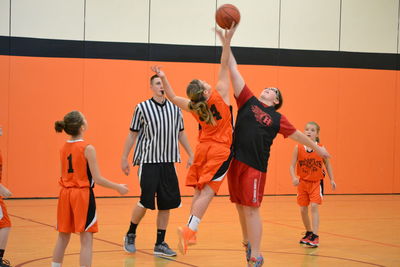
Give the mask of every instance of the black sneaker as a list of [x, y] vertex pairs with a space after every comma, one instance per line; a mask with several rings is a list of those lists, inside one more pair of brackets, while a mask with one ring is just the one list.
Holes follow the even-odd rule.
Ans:
[[0, 263], [0, 267], [12, 267], [9, 261], [4, 259], [2, 259]]
[[313, 234], [313, 232], [311, 232], [307, 231], [305, 234], [305, 236], [298, 242], [301, 244], [308, 244], [309, 239]]
[[315, 248], [319, 246], [319, 236], [314, 234], [312, 234], [312, 235], [309, 239], [307, 243], [307, 245], [308, 245]]
[[170, 248], [166, 242], [162, 242], [161, 244], [157, 245], [155, 245], [154, 252], [155, 255], [159, 255], [172, 257], [177, 255], [177, 253]]
[[124, 238], [124, 250], [129, 253], [133, 253], [136, 252], [135, 242], [136, 234], [130, 233], [128, 233]]

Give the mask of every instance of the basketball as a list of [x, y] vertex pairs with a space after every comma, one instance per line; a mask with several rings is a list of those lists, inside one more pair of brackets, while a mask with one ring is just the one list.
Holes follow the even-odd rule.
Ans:
[[217, 9], [215, 17], [216, 18], [216, 22], [220, 27], [224, 29], [229, 29], [231, 26], [234, 21], [236, 26], [240, 21], [240, 13], [237, 7], [231, 4], [224, 4]]

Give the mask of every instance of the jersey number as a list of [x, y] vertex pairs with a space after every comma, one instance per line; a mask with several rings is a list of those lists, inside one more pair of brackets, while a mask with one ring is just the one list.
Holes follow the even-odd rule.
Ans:
[[211, 105], [210, 109], [213, 115], [216, 119], [217, 120], [221, 120], [222, 118], [215, 105], [213, 105], [215, 104]]
[[68, 166], [69, 166], [68, 171], [68, 173], [73, 173], [74, 171], [72, 164], [72, 155], [70, 154], [67, 158], [69, 163]]

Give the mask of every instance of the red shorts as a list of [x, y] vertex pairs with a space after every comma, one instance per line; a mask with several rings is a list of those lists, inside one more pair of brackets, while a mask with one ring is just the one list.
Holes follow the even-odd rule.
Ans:
[[311, 203], [310, 202], [318, 204], [322, 204], [323, 192], [322, 186], [321, 184], [323, 180], [313, 181], [309, 181], [301, 179], [300, 178], [300, 182], [297, 187], [297, 202], [299, 206], [307, 206]]
[[59, 196], [57, 214], [57, 230], [60, 232], [69, 233], [92, 232], [94, 233], [98, 231], [96, 208], [95, 200], [92, 188], [86, 187], [84, 188], [62, 188]]
[[217, 193], [228, 170], [232, 156], [230, 147], [225, 145], [213, 142], [208, 142], [206, 143], [200, 143], [197, 145], [193, 164], [190, 168], [186, 180], [186, 185], [189, 186], [195, 187], [200, 190], [207, 184], [212, 188], [215, 193]]
[[228, 181], [230, 196], [230, 200], [235, 203], [247, 206], [260, 207], [263, 197], [266, 178], [266, 172], [262, 172], [258, 170], [251, 167], [250, 166], [235, 159], [233, 159], [232, 163], [228, 172]]
[[11, 226], [11, 224], [6, 207], [2, 197], [0, 197], [0, 228], [12, 227]]

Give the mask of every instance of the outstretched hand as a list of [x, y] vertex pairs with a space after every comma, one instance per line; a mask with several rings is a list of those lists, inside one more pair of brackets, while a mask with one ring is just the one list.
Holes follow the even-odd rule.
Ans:
[[225, 29], [223, 30], [219, 28], [215, 28], [215, 31], [216, 33], [219, 37], [223, 45], [226, 42], [230, 42], [237, 28], [237, 25], [235, 25], [235, 21], [234, 23], [233, 21], [230, 29]]
[[161, 77], [159, 78], [165, 77], [165, 73], [161, 70], [161, 66], [156, 65], [152, 65], [154, 66], [151, 66], [151, 70], [156, 73], [158, 77]]
[[327, 159], [328, 158], [332, 157], [331, 156], [328, 151], [327, 151], [325, 147], [322, 147], [318, 146], [318, 150], [316, 150], [317, 154], [323, 158]]

